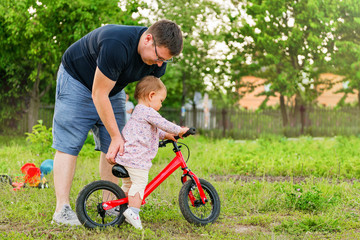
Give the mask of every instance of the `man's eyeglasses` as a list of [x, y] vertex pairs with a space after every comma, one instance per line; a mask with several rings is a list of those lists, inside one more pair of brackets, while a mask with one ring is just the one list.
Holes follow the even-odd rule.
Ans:
[[155, 49], [155, 53], [157, 57], [158, 58], [154, 61], [160, 61], [164, 63], [173, 62], [173, 58], [171, 58], [168, 60], [160, 59], [157, 53], [156, 43], [154, 38], [153, 38]]

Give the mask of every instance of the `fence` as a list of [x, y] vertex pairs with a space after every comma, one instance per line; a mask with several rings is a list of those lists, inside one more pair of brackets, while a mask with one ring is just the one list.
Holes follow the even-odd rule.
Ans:
[[[187, 110], [183, 119], [180, 115], [180, 109], [165, 108], [161, 109], [160, 113], [169, 120], [178, 124], [196, 127], [202, 134], [213, 137], [230, 137], [236, 139], [254, 139], [264, 135], [270, 134], [283, 135], [289, 137], [296, 137], [303, 134], [316, 137], [320, 136], [351, 135], [360, 135], [360, 110], [356, 108], [346, 107], [335, 109], [311, 108], [307, 109], [304, 115], [304, 121], [295, 118], [290, 120], [289, 126], [283, 127], [282, 122], [282, 118], [280, 110], [272, 110], [254, 111], [235, 109], [214, 109], [208, 112], [201, 110]], [[53, 106], [41, 106], [39, 113], [39, 119], [43, 119], [43, 124], [49, 127], [52, 126]], [[25, 117], [19, 124], [19, 131], [22, 133], [26, 132], [27, 121]]]
[[[330, 109], [320, 108], [308, 108], [302, 112], [290, 117], [289, 126], [283, 127], [282, 116], [280, 110], [273, 110], [253, 111], [237, 109], [215, 109], [208, 112], [201, 110], [191, 110], [186, 112], [184, 121], [184, 125], [197, 127], [201, 133], [213, 137], [230, 137], [236, 139], [254, 139], [264, 135], [274, 134], [289, 137], [297, 137], [303, 135], [308, 135], [316, 137], [327, 137], [339, 135], [360, 135], [360, 111], [358, 108], [347, 107]], [[170, 115], [168, 110], [164, 109], [162, 115], [178, 123], [180, 118], [180, 110], [175, 110], [176, 116], [173, 109]], [[300, 120], [303, 113], [303, 121]]]
[[[43, 121], [43, 125], [48, 126], [46, 127], [51, 127], [52, 125], [53, 114], [54, 110], [54, 106], [41, 106], [39, 110], [39, 114], [38, 119]], [[26, 116], [23, 116], [19, 122], [17, 131], [22, 134], [28, 131], [28, 120]]]

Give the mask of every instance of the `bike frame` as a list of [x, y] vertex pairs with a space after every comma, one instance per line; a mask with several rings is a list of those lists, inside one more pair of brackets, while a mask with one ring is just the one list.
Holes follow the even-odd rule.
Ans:
[[[185, 183], [187, 181], [187, 177], [189, 177], [196, 183], [201, 199], [201, 200], [204, 205], [207, 201], [204, 191], [197, 176], [188, 168], [179, 147], [176, 142], [172, 142], [174, 147], [173, 151], [174, 151], [176, 155], [172, 161], [146, 186], [143, 199], [142, 204], [145, 204], [145, 200], [147, 196], [148, 196], [166, 179], [177, 169], [180, 167], [183, 171], [183, 174], [181, 178], [182, 183]], [[117, 206], [128, 203], [128, 198], [113, 200], [102, 203], [103, 210], [108, 210]], [[195, 203], [195, 198], [190, 191], [189, 196], [190, 200], [193, 206], [195, 206], [194, 201]]]

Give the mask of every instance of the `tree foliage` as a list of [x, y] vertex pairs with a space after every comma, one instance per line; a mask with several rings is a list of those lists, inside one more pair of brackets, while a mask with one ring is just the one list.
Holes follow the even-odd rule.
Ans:
[[[326, 61], [327, 53], [333, 51], [333, 43], [328, 36], [333, 33], [332, 24], [332, 15], [335, 5], [330, 1], [313, 0], [293, 1], [288, 0], [270, 1], [249, 0], [245, 5], [240, 2], [234, 1], [234, 3], [239, 9], [243, 9], [242, 14], [239, 14], [232, 18], [232, 28], [227, 40], [233, 51], [237, 52], [240, 56], [232, 60], [232, 68], [239, 69], [239, 73], [232, 76], [238, 78], [249, 74], [266, 79], [265, 84], [271, 84], [270, 90], [273, 95], [279, 93], [284, 125], [288, 123], [285, 101], [285, 97], [289, 98], [295, 95], [302, 97], [301, 91], [305, 89], [312, 91], [311, 88], [305, 88], [304, 85], [316, 84], [315, 80], [318, 73], [314, 66], [319, 65]], [[305, 79], [312, 80], [304, 82]]]
[[335, 36], [336, 41], [335, 45], [337, 49], [333, 55], [331, 64], [336, 73], [345, 76], [344, 81], [349, 81], [349, 88], [344, 90], [345, 93], [353, 92], [356, 88], [358, 92], [358, 105], [360, 108], [360, 2], [356, 0], [345, 0], [338, 3], [337, 16]]
[[222, 69], [215, 75], [215, 69], [224, 62], [212, 57], [210, 53], [216, 43], [222, 41], [223, 35], [223, 25], [212, 29], [211, 20], [216, 20], [222, 13], [221, 6], [213, 1], [205, 0], [189, 1], [161, 0], [157, 0], [155, 4], [148, 6], [151, 11], [151, 16], [157, 16], [153, 19], [149, 19], [149, 24], [157, 20], [165, 18], [173, 20], [180, 26], [184, 36], [184, 46], [182, 54], [175, 58], [175, 62], [167, 65], [167, 72], [162, 79], [165, 83], [168, 89], [168, 99], [165, 103], [174, 106], [179, 106], [183, 105], [188, 101], [192, 102], [194, 95], [194, 91], [205, 92], [208, 85], [204, 80], [208, 74], [210, 78], [208, 82], [212, 83], [216, 76], [223, 74]]
[[[24, 116], [25, 112], [29, 113], [29, 130], [36, 122], [37, 110], [40, 102], [52, 103], [54, 99], [56, 73], [63, 53], [71, 44], [87, 33], [103, 24], [111, 23], [131, 25], [150, 25], [157, 20], [167, 18], [179, 24], [184, 34], [184, 48], [182, 54], [175, 58], [175, 63], [168, 63], [167, 72], [162, 79], [168, 87], [168, 99], [164, 105], [178, 107], [193, 99], [195, 90], [202, 93], [208, 92], [218, 107], [234, 105], [239, 98], [237, 89], [241, 86], [247, 86], [249, 92], [255, 88], [240, 81], [242, 76], [250, 75], [266, 79], [265, 83], [271, 90], [262, 94], [268, 96], [279, 96], [285, 126], [289, 121], [289, 109], [285, 101], [294, 98], [292, 115], [301, 104], [313, 104], [318, 94], [316, 85], [321, 83], [317, 75], [322, 72], [334, 72], [345, 76], [345, 81], [349, 81], [349, 88], [345, 93], [360, 89], [360, 39], [359, 35], [360, 23], [360, 2], [356, 0], [303, 0], [299, 1], [281, 0], [277, 1], [269, 0], [225, 0], [221, 2], [210, 0], [166, 0], [150, 1], [148, 5], [143, 1], [93, 0], [80, 0], [76, 1], [64, 0], [53, 1], [47, 0], [0, 0], [0, 122], [2, 127], [16, 127], [16, 121]], [[135, 84], [127, 88], [131, 94]]]
[[[131, 17], [132, 12], [136, 11], [138, 4], [134, 1], [128, 1], [127, 11], [121, 11], [117, 0], [81, 0], [77, 1], [65, 0], [52, 1], [48, 0], [37, 1], [33, 0], [19, 0], [15, 1], [1, 0], [0, 7], [1, 28], [0, 33], [0, 47], [2, 52], [0, 58], [0, 70], [1, 76], [0, 91], [1, 104], [0, 119], [3, 126], [13, 122], [19, 117], [25, 117], [22, 113], [26, 111], [29, 118], [29, 132], [36, 121], [41, 97], [47, 96], [42, 101], [53, 101], [57, 69], [60, 63], [63, 52], [74, 42], [90, 31], [106, 23], [131, 24], [138, 24]], [[48, 93], [51, 88], [51, 94]]]

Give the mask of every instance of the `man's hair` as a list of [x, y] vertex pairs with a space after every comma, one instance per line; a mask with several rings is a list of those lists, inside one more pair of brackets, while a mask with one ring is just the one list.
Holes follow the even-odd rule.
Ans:
[[169, 49], [170, 53], [172, 56], [176, 56], [180, 54], [183, 48], [183, 40], [182, 33], [179, 26], [176, 23], [169, 20], [159, 20], [149, 27], [149, 29], [145, 32], [152, 34], [152, 35], [155, 40], [156, 45], [159, 46], [165, 47]]
[[147, 95], [149, 95], [151, 91], [152, 91], [156, 92], [163, 89], [166, 91], [166, 87], [162, 81], [158, 78], [154, 76], [144, 76], [137, 84], [135, 90], [134, 96], [136, 100], [143, 99], [145, 99]]

